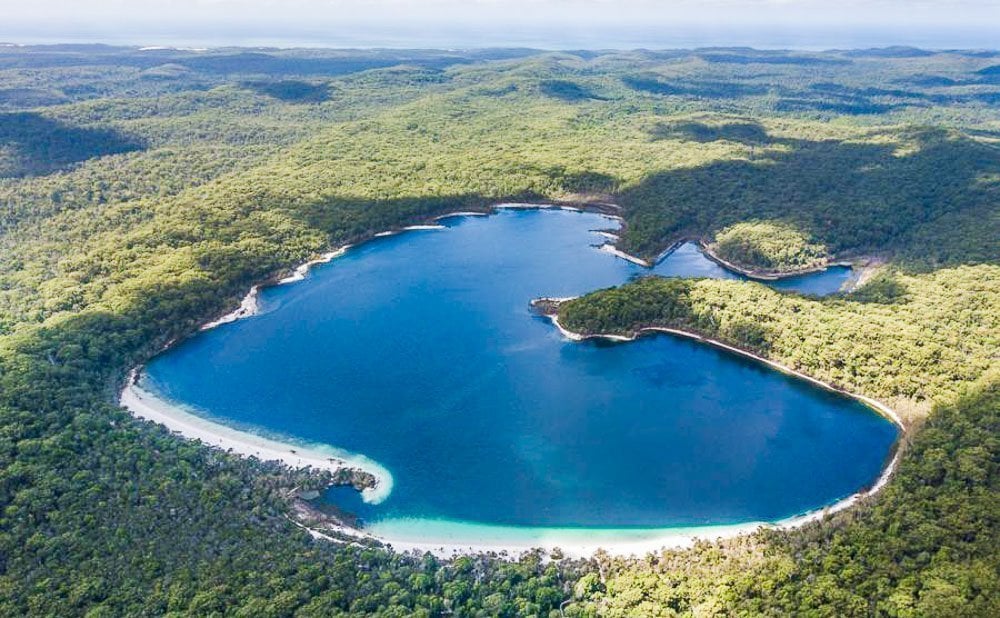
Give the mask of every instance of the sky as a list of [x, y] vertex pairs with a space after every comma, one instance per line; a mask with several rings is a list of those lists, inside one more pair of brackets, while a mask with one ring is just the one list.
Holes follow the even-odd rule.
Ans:
[[1000, 47], [1000, 0], [0, 0], [0, 42], [81, 42], [160, 43], [218, 45], [312, 45], [336, 47], [407, 46], [474, 47], [521, 45], [556, 48], [576, 47], [689, 47], [709, 45], [744, 45], [810, 48], [875, 46], [906, 44], [937, 48]]

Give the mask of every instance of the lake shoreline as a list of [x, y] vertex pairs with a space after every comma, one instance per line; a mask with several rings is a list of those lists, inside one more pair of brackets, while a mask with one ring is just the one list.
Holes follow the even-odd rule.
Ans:
[[[893, 455], [875, 482], [868, 488], [824, 506], [771, 522], [759, 521], [731, 524], [696, 525], [643, 529], [564, 529], [540, 527], [523, 529], [525, 539], [461, 540], [450, 537], [416, 539], [387, 535], [371, 534], [367, 537], [378, 541], [395, 551], [429, 553], [440, 558], [452, 558], [460, 556], [488, 553], [514, 559], [536, 550], [552, 551], [557, 549], [570, 558], [589, 559], [598, 551], [621, 557], [640, 557], [665, 550], [690, 548], [699, 542], [716, 542], [753, 534], [762, 530], [789, 531], [820, 521], [831, 515], [848, 509], [863, 500], [875, 496], [886, 484], [897, 467], [900, 453], [894, 448]], [[484, 525], [485, 530], [508, 531], [515, 528], [498, 525]], [[457, 528], [476, 525], [456, 521]], [[598, 539], [586, 539], [589, 534]], [[365, 534], [364, 528], [355, 531]]]
[[[409, 231], [431, 231], [447, 228], [438, 222], [445, 219], [457, 217], [487, 217], [499, 210], [561, 210], [575, 212], [591, 212], [616, 220], [624, 227], [624, 221], [618, 213], [622, 209], [615, 204], [602, 202], [548, 202], [501, 202], [480, 210], [455, 211], [433, 216], [423, 222], [367, 234], [353, 242], [344, 244], [314, 258], [309, 259], [282, 275], [274, 274], [251, 286], [236, 308], [207, 321], [198, 327], [197, 332], [208, 330], [214, 327], [258, 314], [260, 310], [259, 295], [262, 289], [302, 281], [314, 266], [325, 264], [346, 254], [350, 250], [374, 239], [389, 237]], [[623, 252], [611, 251], [623, 258], [646, 267], [651, 267], [647, 262]], [[173, 340], [166, 344], [160, 352], [177, 342]], [[681, 243], [676, 243], [671, 248], [675, 248]]]
[[900, 434], [892, 448], [881, 473], [873, 483], [852, 495], [820, 508], [770, 524], [756, 524], [753, 529], [764, 528], [787, 530], [797, 528], [812, 522], [821, 520], [828, 515], [848, 509], [862, 500], [877, 495], [888, 482], [898, 466], [902, 450], [900, 445], [908, 429], [901, 416], [888, 406], [872, 398], [830, 384], [780, 363], [744, 349], [690, 331], [658, 326], [641, 327], [631, 335], [607, 333], [583, 334], [569, 330], [559, 322], [557, 309], [559, 304], [573, 298], [539, 298], [532, 301], [532, 306], [541, 310], [541, 314], [549, 319], [563, 337], [574, 342], [582, 342], [588, 340], [601, 340], [617, 342], [631, 342], [648, 335], [665, 334], [694, 340], [751, 359], [783, 373], [808, 382], [822, 388], [856, 400], [892, 422], [900, 430]]
[[[492, 215], [501, 210], [559, 210], [600, 214], [619, 223], [619, 232], [624, 231], [625, 221], [621, 215], [622, 206], [609, 202], [561, 201], [551, 201], [502, 202], [491, 205], [481, 210], [454, 211], [429, 217], [422, 222], [365, 235], [353, 242], [342, 245], [300, 264], [283, 276], [279, 274], [273, 275], [251, 286], [236, 308], [207, 321], [198, 327], [198, 331], [208, 330], [217, 326], [255, 315], [260, 311], [259, 296], [261, 290], [268, 287], [293, 283], [304, 279], [313, 266], [324, 264], [344, 255], [349, 250], [375, 239], [393, 236], [408, 231], [436, 230], [446, 228], [439, 221], [455, 217], [484, 217]], [[689, 242], [695, 243], [704, 256], [733, 273], [758, 281], [775, 281], [824, 271], [832, 266], [855, 267], [851, 261], [829, 262], [825, 266], [780, 273], [764, 273], [743, 268], [725, 260], [715, 254], [703, 239], [689, 236], [681, 237], [665, 247], [654, 259], [648, 260], [628, 253], [619, 248], [617, 244], [623, 236], [606, 230], [591, 230], [609, 241], [594, 246], [600, 250], [645, 268], [652, 269], [680, 247]], [[869, 272], [861, 272], [858, 279], [848, 282], [852, 287], [858, 287], [865, 282], [861, 279]], [[164, 348], [170, 347], [176, 341], [170, 341]]]
[[858, 394], [830, 384], [750, 351], [702, 335], [692, 331], [656, 326], [641, 327], [632, 335], [624, 335], [608, 333], [583, 334], [572, 331], [563, 326], [558, 319], [558, 314], [549, 309], [574, 298], [553, 298], [543, 297], [531, 301], [532, 306], [543, 310], [541, 314], [550, 320], [565, 338], [577, 342], [592, 339], [600, 339], [618, 342], [630, 342], [648, 334], [665, 333], [696, 340], [757, 361], [781, 372], [809, 382], [824, 389], [847, 396], [859, 401], [894, 423], [900, 429], [905, 432], [907, 427], [901, 417], [893, 410], [884, 404], [864, 395]]
[[140, 386], [140, 371], [135, 369], [130, 372], [126, 385], [120, 394], [118, 403], [135, 417], [159, 424], [189, 440], [197, 440], [208, 446], [245, 457], [255, 457], [263, 461], [276, 461], [293, 468], [311, 468], [328, 471], [335, 476], [338, 472], [356, 470], [373, 475], [376, 485], [361, 490], [362, 499], [374, 505], [387, 498], [392, 488], [392, 477], [388, 470], [368, 458], [325, 445], [303, 445], [266, 437], [231, 427], [185, 410], [180, 406]]
[[[321, 522], [303, 522], [291, 517], [292, 523], [308, 532], [313, 538], [340, 543], [372, 543], [399, 552], [430, 553], [440, 558], [489, 553], [514, 559], [536, 550], [552, 551], [557, 549], [571, 558], [590, 558], [598, 549], [617, 556], [640, 556], [666, 549], [686, 549], [701, 541], [717, 541], [754, 533], [760, 530], [792, 530], [851, 507], [862, 499], [875, 495], [888, 481], [898, 462], [898, 448], [888, 465], [870, 488], [814, 510], [773, 522], [760, 521], [732, 524], [667, 527], [661, 529], [627, 530], [523, 528], [524, 538], [462, 539], [444, 533], [441, 537], [413, 538], [403, 536], [387, 535], [313, 516]], [[371, 473], [378, 481], [376, 487], [361, 491], [366, 502], [378, 503], [390, 494], [392, 486], [391, 472], [362, 456], [345, 453], [331, 447], [325, 452], [317, 448], [279, 441], [229, 427], [190, 413], [139, 386], [134, 371], [120, 397], [119, 404], [137, 418], [160, 424], [186, 439], [197, 440], [207, 446], [245, 457], [255, 457], [263, 461], [276, 461], [293, 468], [310, 467], [335, 473], [340, 470], [355, 469]], [[487, 534], [509, 533], [512, 527], [483, 525]], [[580, 341], [588, 338], [567, 331], [556, 323], [561, 332], [576, 335], [571, 340]], [[476, 525], [469, 522], [457, 522], [457, 529]], [[616, 342], [634, 340], [619, 336], [612, 336]], [[661, 328], [663, 332], [684, 333]], [[705, 340], [698, 336], [685, 334], [685, 336]]]
[[[376, 478], [376, 487], [361, 492], [366, 501], [381, 501], [391, 492], [392, 476], [387, 470], [363, 457], [342, 453], [334, 447], [327, 448], [336, 455], [331, 458], [328, 453], [317, 453], [294, 443], [266, 438], [253, 433], [240, 431], [188, 412], [141, 388], [137, 382], [148, 359], [129, 370], [123, 386], [117, 392], [117, 404], [131, 413], [134, 417], [158, 423], [188, 439], [199, 440], [207, 445], [218, 447], [245, 457], [257, 457], [267, 461], [279, 461], [293, 468], [312, 467], [329, 470], [332, 474], [346, 470], [357, 470], [371, 474]], [[203, 323], [188, 336], [259, 314], [261, 310], [260, 293], [265, 288], [295, 283], [304, 280], [314, 266], [325, 264], [344, 255], [350, 250], [374, 239], [392, 236], [410, 231], [433, 231], [447, 228], [439, 222], [452, 217], [487, 217], [503, 209], [562, 210], [577, 212], [591, 212], [622, 222], [622, 218], [616, 214], [621, 208], [611, 203], [550, 202], [528, 202], [497, 203], [483, 210], [453, 211], [431, 217], [424, 222], [391, 229], [367, 235], [356, 242], [345, 244], [307, 260], [290, 270], [274, 274], [251, 286], [236, 308]], [[186, 338], [176, 337], [163, 344], [155, 354], [161, 354]]]
[[[773, 523], [760, 522], [621, 531], [622, 538], [614, 539], [615, 531], [578, 529], [523, 528], [524, 538], [482, 539], [457, 539], [450, 535], [422, 538], [378, 534], [363, 527], [353, 527], [324, 517], [314, 509], [309, 509], [311, 522], [300, 521], [306, 509], [293, 509], [292, 523], [308, 532], [313, 538], [340, 543], [377, 543], [397, 552], [428, 552], [440, 558], [450, 558], [469, 554], [493, 553], [513, 559], [539, 549], [550, 551], [558, 548], [569, 557], [588, 558], [599, 549], [616, 556], [642, 555], [660, 550], [690, 547], [697, 541], [714, 541], [752, 533], [760, 529], [783, 529], [797, 527], [854, 504], [852, 497], [824, 508]], [[362, 456], [347, 454], [331, 448], [327, 451], [268, 438], [229, 427], [190, 413], [138, 385], [138, 376], [133, 370], [118, 402], [135, 417], [162, 425], [175, 434], [242, 457], [255, 457], [263, 461], [276, 461], [293, 468], [310, 467], [335, 473], [340, 470], [358, 469], [372, 474], [379, 482], [374, 488], [363, 490], [362, 495], [367, 502], [376, 503], [387, 497], [392, 487], [391, 472]], [[502, 526], [484, 526], [487, 533], [508, 532], [514, 528]], [[458, 529], [476, 524], [457, 522]], [[597, 539], [586, 540], [588, 533]]]
[[[391, 490], [391, 474], [376, 463], [332, 448], [326, 452], [237, 430], [194, 414], [143, 389], [137, 384], [143, 363], [132, 370], [119, 395], [119, 404], [136, 417], [161, 424], [184, 437], [243, 456], [279, 462], [294, 468], [313, 467], [332, 472], [353, 469], [371, 473], [378, 481], [366, 501], [383, 500]], [[389, 546], [397, 551], [427, 551], [442, 557], [485, 552], [507, 553], [514, 557], [538, 548], [559, 548], [569, 555], [589, 556], [599, 548], [616, 555], [639, 555], [667, 548], [687, 547], [699, 540], [714, 540], [747, 534], [762, 528], [780, 529], [800, 526], [852, 505], [864, 495], [859, 493], [817, 510], [774, 523], [755, 522], [694, 528], [663, 528], [662, 533], [653, 529], [649, 538], [583, 542], [570, 547], [556, 535], [547, 539], [484, 541], [469, 542], [465, 540], [384, 538], [360, 528], [324, 523], [323, 529]], [[618, 207], [611, 204], [531, 203], [499, 203], [483, 210], [455, 211], [432, 217], [425, 223], [390, 229], [342, 246], [302, 263], [283, 276], [274, 275], [251, 287], [237, 308], [201, 325], [199, 331], [255, 315], [260, 311], [259, 294], [266, 287], [289, 284], [305, 279], [313, 266], [327, 263], [369, 240], [410, 231], [444, 229], [440, 221], [452, 217], [487, 216], [506, 209], [560, 210], [593, 212], [618, 221], [624, 226]], [[622, 252], [607, 242], [598, 249], [648, 268], [653, 264]], [[895, 456], [871, 491], [875, 492], [884, 484], [896, 463]], [[693, 334], [676, 330], [676, 334], [703, 340], [747, 355], [751, 354]], [[683, 239], [668, 246], [657, 259], [657, 263], [688, 240]], [[578, 340], [589, 338], [566, 331], [552, 315], [554, 323], [567, 338]], [[295, 520], [296, 525], [305, 527], [314, 536], [341, 542]], [[606, 340], [627, 341], [635, 338], [616, 335], [602, 335]], [[837, 390], [807, 376], [796, 374], [825, 387]], [[178, 342], [174, 339], [162, 349], [166, 349]]]
[[726, 260], [714, 252], [709, 244], [702, 239], [690, 239], [696, 242], [705, 256], [730, 271], [741, 275], [753, 280], [762, 281], [776, 281], [815, 273], [824, 272], [831, 267], [853, 267], [854, 263], [844, 260], [827, 262], [821, 265], [813, 266], [787, 271], [768, 271], [743, 267]]

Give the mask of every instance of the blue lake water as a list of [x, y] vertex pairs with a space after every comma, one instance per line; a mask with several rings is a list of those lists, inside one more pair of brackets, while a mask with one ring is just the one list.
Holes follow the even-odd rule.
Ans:
[[[504, 210], [490, 217], [458, 217], [445, 220], [446, 228], [375, 239], [314, 270], [305, 282], [264, 289], [262, 314], [203, 332], [155, 358], [147, 367], [144, 387], [229, 425], [305, 443], [327, 444], [367, 456], [392, 472], [393, 492], [380, 505], [363, 504], [352, 489], [333, 488], [326, 498], [357, 513], [376, 531], [404, 523], [419, 531], [421, 522], [455, 522], [514, 527], [635, 529], [774, 521], [835, 502], [874, 482], [898, 433], [894, 425], [859, 403], [704, 344], [666, 334], [623, 344], [565, 341], [547, 319], [531, 314], [528, 301], [539, 296], [566, 297], [621, 283], [651, 272], [593, 247], [603, 241], [591, 229], [615, 227], [614, 221], [594, 213]], [[655, 267], [663, 275], [734, 277], [687, 244]], [[798, 280], [812, 292], [835, 290], [847, 275], [835, 269]]]

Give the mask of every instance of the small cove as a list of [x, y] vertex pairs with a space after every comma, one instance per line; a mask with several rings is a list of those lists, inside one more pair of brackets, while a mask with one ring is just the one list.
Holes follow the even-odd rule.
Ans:
[[[625, 344], [565, 342], [548, 321], [531, 313], [527, 302], [538, 296], [574, 296], [651, 272], [595, 248], [603, 239], [591, 230], [613, 227], [613, 220], [593, 213], [502, 210], [494, 216], [443, 219], [444, 228], [375, 239], [314, 270], [305, 283], [262, 290], [262, 314], [199, 334], [152, 360], [145, 373], [143, 388], [224, 424], [304, 443], [329, 444], [376, 461], [393, 475], [392, 493], [380, 504], [364, 504], [352, 490], [332, 488], [325, 498], [360, 515], [372, 530], [389, 538], [575, 538], [592, 530], [608, 539], [646, 534], [656, 530], [778, 521], [846, 498], [876, 480], [896, 435], [896, 427], [858, 402], [701, 343], [663, 335]], [[737, 278], [686, 243], [655, 266], [653, 274]], [[823, 272], [779, 281], [776, 286], [820, 294], [838, 289], [851, 271], [836, 266]]]

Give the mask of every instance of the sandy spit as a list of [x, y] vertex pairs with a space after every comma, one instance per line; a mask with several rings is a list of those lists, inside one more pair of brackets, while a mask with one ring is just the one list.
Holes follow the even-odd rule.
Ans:
[[386, 469], [376, 463], [361, 456], [342, 452], [322, 445], [302, 446], [270, 439], [229, 427], [188, 412], [160, 398], [140, 386], [137, 371], [133, 370], [120, 394], [119, 401], [120, 405], [131, 412], [133, 416], [158, 423], [188, 439], [198, 440], [207, 445], [246, 457], [255, 457], [263, 461], [278, 461], [294, 468], [313, 468], [334, 473], [342, 469], [359, 469], [371, 473], [376, 479], [376, 486], [362, 491], [362, 498], [367, 502], [376, 504], [387, 498], [392, 488], [392, 476]]

